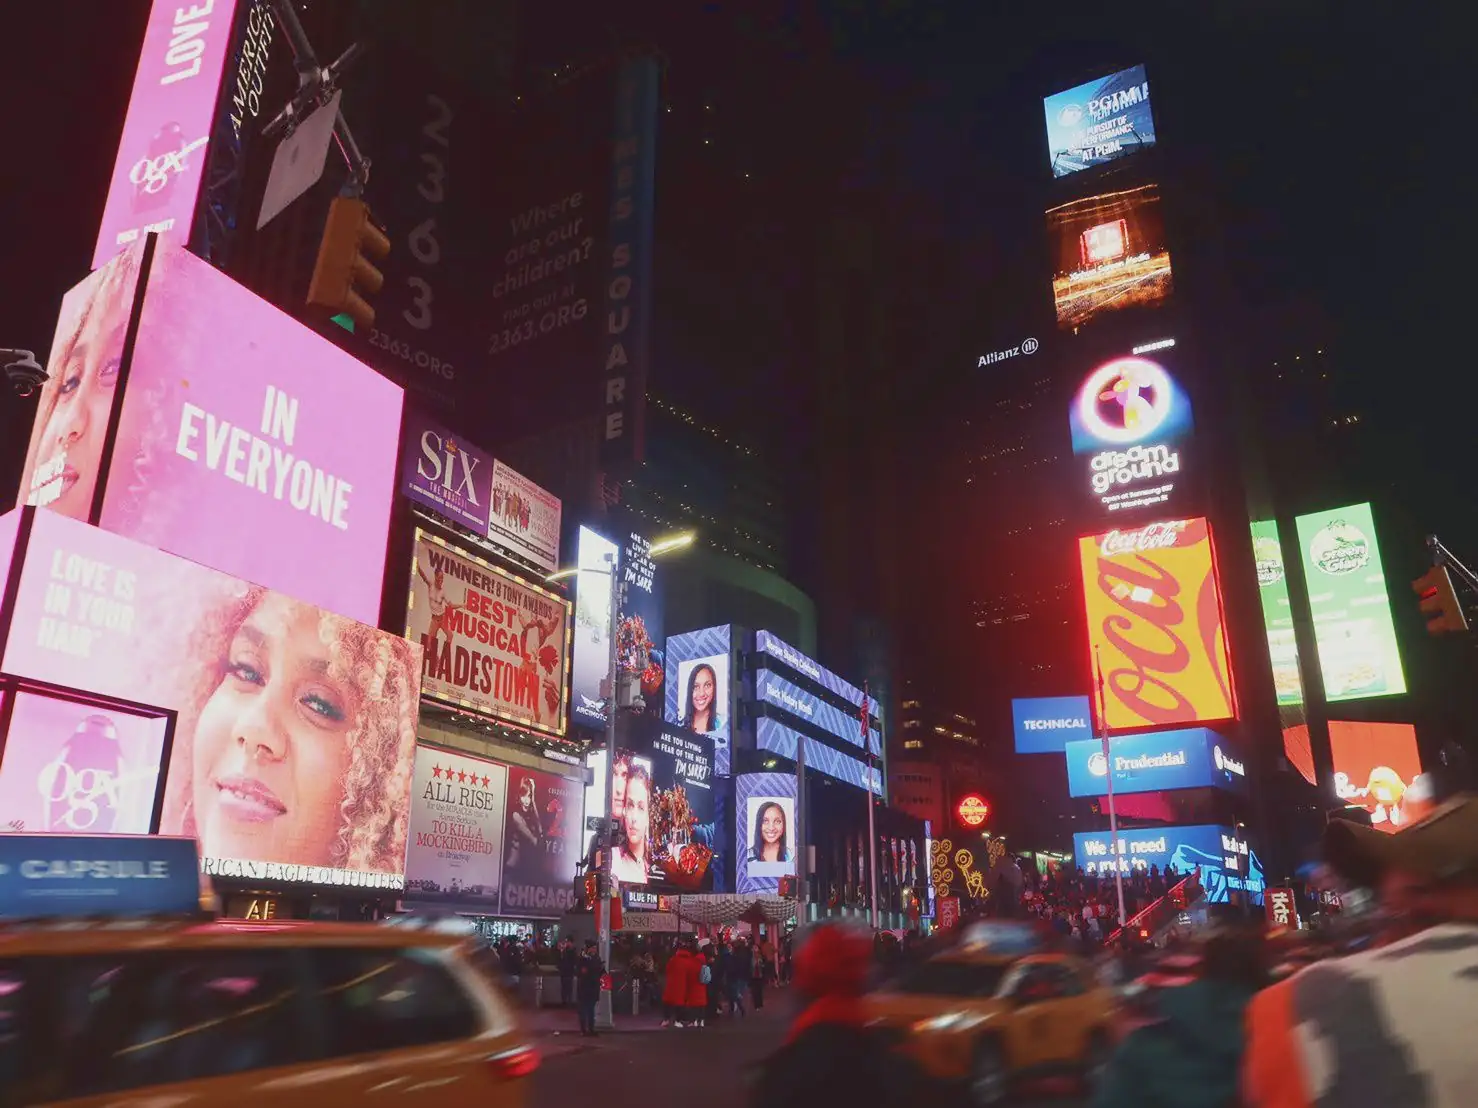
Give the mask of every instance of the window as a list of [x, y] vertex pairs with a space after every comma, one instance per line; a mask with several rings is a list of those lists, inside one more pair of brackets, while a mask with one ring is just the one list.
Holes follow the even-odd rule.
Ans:
[[480, 1030], [477, 1013], [465, 991], [435, 954], [424, 950], [331, 949], [313, 952], [320, 991], [321, 1023], [328, 1038], [326, 1053], [333, 1057], [416, 1046], [469, 1038]]

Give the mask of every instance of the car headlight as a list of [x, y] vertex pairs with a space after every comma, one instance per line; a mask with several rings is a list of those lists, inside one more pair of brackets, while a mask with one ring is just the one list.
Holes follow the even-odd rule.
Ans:
[[939, 1032], [944, 1031], [963, 1032], [974, 1028], [985, 1022], [989, 1017], [983, 1014], [966, 1012], [950, 1012], [914, 1023], [914, 1030], [918, 1032]]

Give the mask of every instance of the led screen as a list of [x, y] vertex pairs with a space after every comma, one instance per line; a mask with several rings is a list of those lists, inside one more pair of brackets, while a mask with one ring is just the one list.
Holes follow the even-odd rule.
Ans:
[[732, 629], [728, 624], [668, 637], [666, 645], [665, 668], [664, 720], [687, 730], [706, 735], [714, 745], [714, 772], [721, 777], [730, 775], [730, 730], [733, 713], [733, 686], [731, 668]]
[[0, 601], [8, 589], [9, 576], [15, 554], [21, 511], [17, 509], [0, 516]]
[[797, 778], [789, 774], [768, 772], [738, 775], [735, 779], [735, 855], [736, 889], [738, 893], [777, 893], [780, 877], [796, 875], [797, 828], [795, 818]]
[[508, 776], [506, 765], [424, 745], [416, 748], [409, 823], [409, 839], [405, 875], [405, 899], [418, 905], [433, 905], [465, 912], [497, 914], [500, 902]]
[[1255, 520], [1250, 523], [1262, 611], [1269, 649], [1277, 703], [1281, 706], [1303, 705], [1303, 690], [1284, 560], [1275, 520]]
[[631, 531], [626, 538], [621, 555], [620, 577], [622, 590], [616, 644], [616, 660], [631, 688], [641, 699], [626, 706], [661, 718], [664, 710], [664, 630], [662, 577], [652, 556], [650, 539]]
[[569, 637], [570, 604], [560, 596], [518, 578], [418, 527], [415, 532], [405, 636], [422, 647], [424, 662], [422, 690], [426, 696], [539, 731], [557, 735], [565, 732], [565, 694]]
[[[850, 703], [860, 709], [864, 696], [864, 691], [824, 667], [771, 633], [763, 630], [756, 633], [755, 651], [765, 654]], [[869, 697], [870, 718], [880, 719], [876, 701]]]
[[503, 463], [495, 461], [492, 470], [492, 489], [487, 536], [502, 548], [551, 572], [558, 568], [562, 512], [560, 499]]
[[619, 549], [617, 545], [589, 528], [581, 527], [578, 538], [575, 613], [572, 649], [571, 722], [599, 730], [605, 727], [606, 708], [610, 694], [610, 664], [611, 592], [619, 566]]
[[1150, 356], [1124, 356], [1111, 359], [1094, 368], [1082, 381], [1070, 408], [1069, 419], [1073, 450], [1083, 469], [1084, 490], [1103, 512], [1124, 512], [1167, 504], [1181, 479], [1184, 445], [1193, 430], [1191, 403], [1167, 366], [1173, 354], [1173, 341], [1167, 340]]
[[134, 304], [144, 250], [141, 244], [116, 256], [64, 295], [48, 362], [48, 378], [41, 389], [16, 502], [46, 507], [75, 519], [90, 520], [104, 449], [119, 393], [117, 389], [126, 331]]
[[1284, 754], [1290, 763], [1311, 786], [1317, 786], [1317, 779], [1313, 757], [1311, 739], [1307, 722], [1286, 726], [1282, 729]]
[[1144, 65], [1137, 65], [1044, 98], [1049, 154], [1054, 177], [1061, 177], [1108, 163], [1155, 146], [1156, 137], [1149, 88]]
[[409, 498], [480, 535], [488, 533], [494, 462], [490, 456], [419, 412], [411, 411], [406, 417], [406, 430], [401, 449], [402, 459], [401, 490]]
[[1387, 832], [1394, 832], [1406, 824], [1405, 793], [1422, 770], [1415, 728], [1408, 724], [1372, 723], [1329, 721], [1329, 730], [1335, 795], [1348, 806], [1363, 808], [1370, 813], [1372, 826]]
[[366, 623], [377, 623], [401, 418], [402, 390], [184, 249], [160, 247], [149, 271], [100, 519], [102, 527]]
[[874, 766], [870, 769], [860, 758], [850, 756], [809, 736], [804, 736], [774, 718], [760, 717], [755, 722], [757, 749], [796, 761], [803, 746], [807, 771], [820, 773], [859, 788], [865, 788], [870, 779], [872, 792], [882, 796], [882, 772], [880, 767]]
[[95, 270], [147, 232], [157, 232], [183, 244], [189, 239], [208, 154], [208, 146], [237, 0], [210, 0], [184, 5], [174, 0], [155, 0], [152, 6], [107, 196], [92, 265]]
[[[83, 835], [58, 836], [0, 834], [0, 918], [12, 920], [29, 918], [179, 916], [193, 915], [200, 910], [201, 881], [195, 841], [186, 838]], [[101, 872], [96, 860], [103, 859], [116, 864]], [[44, 880], [33, 876], [38, 870], [44, 871]]]
[[[780, 676], [773, 670], [760, 670], [755, 676], [755, 698], [789, 716], [812, 725], [859, 749], [863, 749], [860, 719], [852, 716]], [[874, 753], [880, 749], [881, 733], [875, 728], [870, 730], [871, 745]]]
[[[1163, 873], [1169, 865], [1180, 878], [1199, 868], [1208, 903], [1227, 903], [1231, 891], [1248, 890], [1254, 903], [1259, 901], [1264, 885], [1263, 869], [1245, 840], [1236, 837], [1231, 828], [1215, 825], [1190, 825], [1122, 830], [1119, 835], [1117, 855], [1119, 869], [1125, 873], [1157, 866]], [[1115, 867], [1111, 851], [1112, 835], [1106, 831], [1074, 834], [1075, 862], [1087, 873], [1112, 873]]]
[[1075, 331], [1104, 315], [1130, 308], [1159, 307], [1172, 295], [1173, 278], [1159, 187], [1152, 184], [1074, 200], [1047, 211], [1049, 245], [1054, 261], [1054, 298], [1059, 328]]
[[1204, 518], [1166, 521], [1079, 538], [1088, 627], [1091, 670], [1103, 681], [1106, 722], [1110, 730], [1129, 730], [1225, 720], [1234, 716], [1236, 710], [1209, 522]]
[[151, 827], [161, 763], [168, 726], [168, 716], [151, 716], [20, 691], [16, 693], [0, 762], [0, 829], [55, 834], [149, 834]]
[[1088, 696], [1059, 697], [1014, 699], [1012, 703], [1015, 749], [1018, 754], [1061, 753], [1068, 742], [1093, 736], [1092, 715]]
[[1304, 568], [1326, 701], [1335, 702], [1401, 694], [1407, 690], [1392, 618], [1371, 505], [1364, 503], [1297, 517], [1296, 528]]
[[519, 767], [510, 767], [506, 818], [504, 828], [504, 858], [501, 899], [502, 915], [525, 918], [558, 918], [576, 906], [573, 882], [581, 851], [582, 783], [543, 772]]
[[1109, 756], [1105, 757], [1101, 740], [1093, 739], [1070, 742], [1065, 749], [1070, 796], [1076, 797], [1106, 796], [1111, 765], [1114, 793], [1131, 794], [1209, 787], [1241, 790], [1247, 781], [1245, 764], [1225, 739], [1204, 727], [1111, 737]]
[[178, 712], [160, 832], [198, 836], [206, 873], [223, 877], [397, 889], [403, 887], [407, 811], [420, 689], [421, 649], [402, 638], [54, 513], [38, 512], [34, 519], [3, 659], [5, 673]]

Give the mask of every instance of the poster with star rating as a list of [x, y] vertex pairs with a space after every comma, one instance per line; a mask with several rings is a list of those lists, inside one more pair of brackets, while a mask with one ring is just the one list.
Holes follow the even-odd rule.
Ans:
[[416, 750], [406, 870], [406, 902], [418, 906], [438, 906], [464, 912], [498, 913], [500, 901], [508, 770], [505, 765], [421, 744]]

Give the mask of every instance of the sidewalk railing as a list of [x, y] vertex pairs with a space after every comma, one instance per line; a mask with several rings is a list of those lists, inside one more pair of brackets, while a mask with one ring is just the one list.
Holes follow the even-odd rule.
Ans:
[[1163, 896], [1153, 902], [1127, 921], [1125, 928], [1115, 929], [1105, 940], [1105, 945], [1111, 946], [1118, 942], [1126, 929], [1130, 931], [1147, 931], [1152, 935], [1175, 920], [1178, 914], [1199, 899], [1202, 891], [1198, 870], [1174, 886]]

